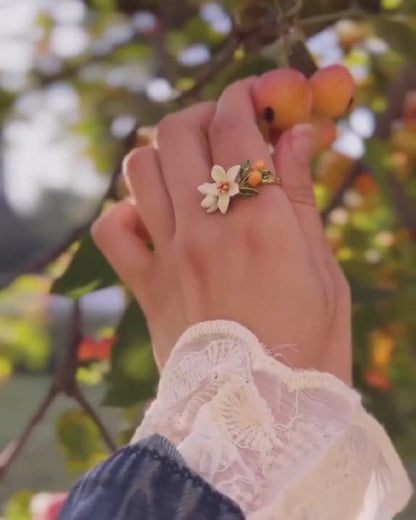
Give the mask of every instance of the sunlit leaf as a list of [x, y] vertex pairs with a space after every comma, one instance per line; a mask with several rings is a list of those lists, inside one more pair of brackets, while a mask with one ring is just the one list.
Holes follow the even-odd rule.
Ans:
[[77, 299], [90, 292], [117, 284], [119, 279], [102, 254], [95, 245], [91, 237], [88, 234], [81, 243], [65, 273], [55, 281], [50, 292]]
[[96, 461], [105, 457], [106, 455], [98, 428], [90, 416], [79, 410], [75, 409], [66, 411], [59, 416], [56, 423], [56, 431], [59, 443], [66, 460], [69, 471], [85, 471], [94, 465]]
[[13, 371], [13, 365], [10, 359], [4, 356], [0, 356], [0, 384], [8, 380], [10, 377]]
[[6, 503], [4, 509], [4, 520], [31, 520], [30, 507], [31, 499], [35, 492], [28, 490], [21, 490], [14, 494]]
[[153, 357], [145, 317], [135, 301], [132, 301], [127, 308], [116, 331], [117, 340], [112, 351], [112, 367], [109, 376], [109, 388], [103, 403], [110, 406], [128, 406], [154, 396], [158, 377], [155, 363]]

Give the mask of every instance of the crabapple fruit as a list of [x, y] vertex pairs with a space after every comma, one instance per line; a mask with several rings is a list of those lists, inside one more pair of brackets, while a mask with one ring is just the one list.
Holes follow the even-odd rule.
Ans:
[[314, 114], [321, 117], [334, 118], [339, 117], [350, 109], [354, 102], [357, 87], [351, 74], [345, 66], [337, 65], [332, 65], [316, 71], [309, 80], [312, 91], [313, 99], [312, 110]]

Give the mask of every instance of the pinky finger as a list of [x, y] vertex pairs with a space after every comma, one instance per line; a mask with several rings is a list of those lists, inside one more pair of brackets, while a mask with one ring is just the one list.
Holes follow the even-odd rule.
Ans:
[[146, 277], [147, 270], [152, 263], [152, 253], [148, 247], [150, 237], [136, 206], [125, 200], [114, 205], [111, 209], [96, 220], [92, 225], [91, 234], [95, 243], [119, 276], [135, 294], [140, 292], [141, 287]]

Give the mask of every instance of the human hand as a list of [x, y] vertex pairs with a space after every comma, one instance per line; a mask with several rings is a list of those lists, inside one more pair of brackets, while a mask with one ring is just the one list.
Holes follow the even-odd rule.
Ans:
[[[281, 354], [293, 366], [330, 372], [349, 383], [351, 378], [351, 339], [349, 287], [326, 242], [320, 217], [315, 204], [309, 165], [312, 146], [312, 131], [310, 125], [299, 125], [283, 134], [272, 157], [256, 124], [251, 95], [254, 77], [233, 84], [226, 89], [217, 103], [203, 103], [166, 117], [158, 127], [158, 149], [151, 147], [134, 149], [125, 159], [124, 170], [137, 206], [125, 201], [119, 203], [94, 223], [92, 233], [94, 240], [125, 283], [130, 287], [146, 314], [157, 363], [162, 369], [180, 333], [191, 325], [205, 320], [226, 319], [237, 321], [249, 328], [272, 353]], [[211, 165], [218, 164], [226, 169], [247, 160], [263, 159], [268, 169], [277, 171], [283, 186], [261, 186], [259, 196], [247, 198], [233, 197], [228, 214], [207, 214], [200, 205], [201, 196], [196, 187], [210, 180]], [[281, 344], [294, 344], [297, 348], [282, 351]], [[146, 245], [149, 240], [155, 245], [152, 252]]]

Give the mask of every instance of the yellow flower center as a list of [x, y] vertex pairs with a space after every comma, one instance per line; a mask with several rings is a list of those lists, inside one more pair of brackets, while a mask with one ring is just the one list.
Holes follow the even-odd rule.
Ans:
[[221, 194], [227, 193], [228, 192], [230, 187], [230, 183], [226, 181], [222, 181], [217, 184], [218, 190]]

